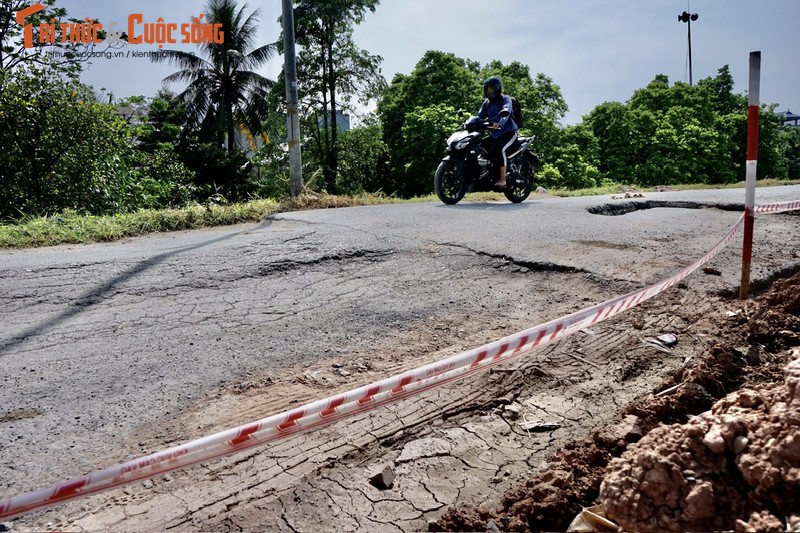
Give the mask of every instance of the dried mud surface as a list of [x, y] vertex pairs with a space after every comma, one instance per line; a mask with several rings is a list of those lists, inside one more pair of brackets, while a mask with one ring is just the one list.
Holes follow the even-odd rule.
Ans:
[[431, 531], [484, 531], [493, 527], [506, 531], [565, 531], [580, 509], [601, 502], [607, 514], [627, 531], [784, 531], [800, 522], [800, 407], [800, 275], [775, 282], [766, 294], [727, 314], [713, 343], [701, 355], [689, 358], [649, 396], [626, 407], [623, 421], [594, 432], [590, 438], [563, 447], [544, 470], [504, 494], [501, 504], [495, 507], [468, 505], [453, 507], [429, 527]]

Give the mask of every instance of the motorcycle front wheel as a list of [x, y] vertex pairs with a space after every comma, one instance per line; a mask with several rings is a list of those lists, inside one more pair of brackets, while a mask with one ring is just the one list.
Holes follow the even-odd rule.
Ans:
[[453, 205], [459, 202], [463, 198], [467, 191], [468, 185], [464, 172], [464, 163], [448, 160], [444, 160], [440, 164], [436, 172], [434, 181], [435, 191], [439, 199], [444, 203], [448, 205]]
[[520, 203], [526, 199], [530, 194], [532, 189], [534, 176], [536, 171], [532, 163], [522, 156], [509, 164], [509, 171], [507, 177], [508, 185], [504, 192], [507, 199], [513, 203]]

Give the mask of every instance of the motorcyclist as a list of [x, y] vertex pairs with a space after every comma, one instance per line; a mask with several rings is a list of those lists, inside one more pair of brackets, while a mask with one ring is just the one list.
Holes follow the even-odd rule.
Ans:
[[513, 119], [513, 105], [510, 97], [502, 93], [502, 80], [497, 77], [489, 77], [483, 85], [485, 99], [477, 116], [482, 120], [488, 120], [491, 124], [491, 135], [482, 142], [488, 153], [488, 159], [499, 163], [499, 180], [493, 185], [498, 189], [504, 189], [506, 185], [507, 153], [517, 139], [518, 128]]

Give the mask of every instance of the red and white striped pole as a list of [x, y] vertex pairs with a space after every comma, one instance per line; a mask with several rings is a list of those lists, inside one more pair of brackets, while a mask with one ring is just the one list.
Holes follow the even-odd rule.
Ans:
[[755, 191], [757, 175], [757, 163], [759, 128], [760, 94], [760, 81], [761, 51], [750, 52], [749, 74], [748, 128], [746, 162], [746, 188], [743, 247], [741, 284], [740, 291], [740, 299], [747, 299], [749, 295], [749, 287], [752, 253], [754, 221], [755, 197]]

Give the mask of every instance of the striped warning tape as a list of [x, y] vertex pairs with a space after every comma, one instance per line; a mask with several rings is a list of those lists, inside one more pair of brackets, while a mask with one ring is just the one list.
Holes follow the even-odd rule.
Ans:
[[[0, 502], [0, 519], [9, 519], [43, 508], [221, 457], [283, 438], [328, 425], [335, 422], [464, 378], [503, 363], [507, 363], [579, 330], [612, 317], [658, 295], [681, 281], [708, 262], [732, 241], [743, 225], [743, 215], [719, 242], [700, 259], [664, 281], [537, 326], [485, 345], [383, 380], [242, 426], [228, 430], [134, 460], [91, 473], [85, 476]], [[772, 213], [800, 209], [800, 201], [758, 206], [755, 212]]]
[[755, 208], [755, 213], [770, 213], [770, 214], [786, 212], [800, 209], [800, 201], [791, 201], [789, 202], [777, 203], [757, 205]]

